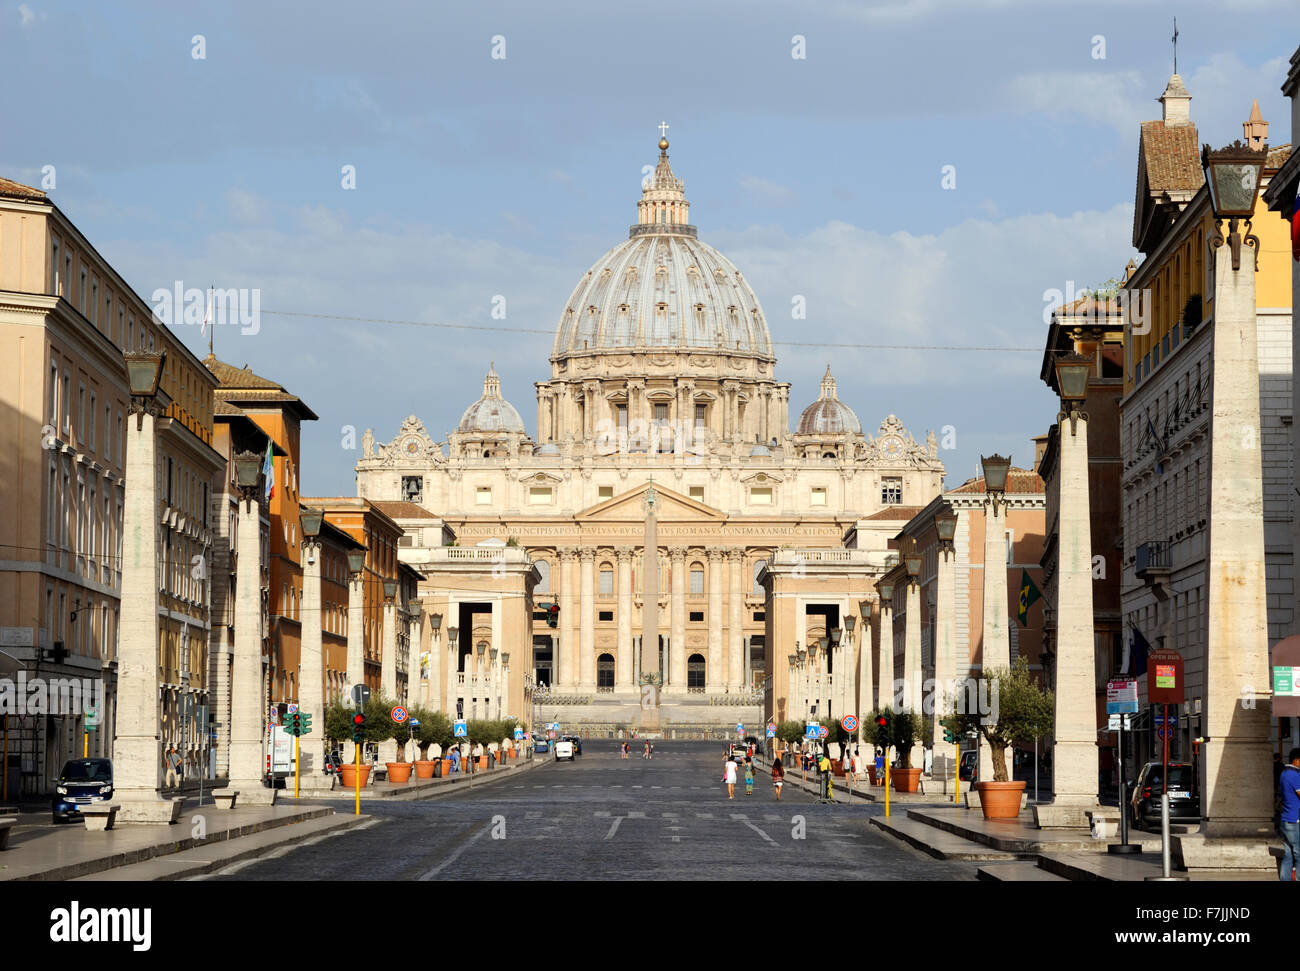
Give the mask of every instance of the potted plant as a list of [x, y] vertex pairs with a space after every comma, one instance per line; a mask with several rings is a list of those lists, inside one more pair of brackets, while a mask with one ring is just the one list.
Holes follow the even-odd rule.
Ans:
[[421, 708], [412, 709], [411, 716], [420, 723], [414, 737], [420, 758], [415, 763], [416, 777], [426, 779], [439, 775], [440, 766], [438, 762], [427, 758], [429, 747], [434, 744], [443, 745], [444, 739], [450, 737], [452, 730], [450, 722], [442, 712], [431, 712]]
[[1054, 698], [1052, 692], [1042, 689], [1031, 676], [1025, 659], [1020, 657], [1012, 668], [991, 669], [980, 681], [987, 681], [987, 696], [982, 685], [979, 696], [994, 699], [989, 715], [983, 717], [978, 713], [956, 713], [941, 721], [945, 726], [963, 733], [974, 730], [979, 732], [990, 747], [994, 773], [993, 780], [977, 782], [975, 786], [980, 795], [981, 808], [986, 819], [1015, 819], [1019, 814], [1025, 782], [1011, 780], [1006, 753], [1008, 748], [1051, 733], [1054, 722]]
[[[390, 713], [392, 704], [372, 697], [363, 710], [366, 720], [363, 736], [362, 745], [381, 742], [391, 737], [392, 724]], [[354, 708], [349, 705], [336, 705], [326, 711], [326, 737], [339, 741], [352, 740]], [[345, 788], [352, 788], [356, 785], [358, 768], [355, 757], [352, 761], [344, 761], [340, 768], [340, 778]], [[360, 783], [363, 788], [368, 784], [373, 766], [362, 759], [360, 766]]]
[[787, 751], [796, 747], [802, 742], [806, 731], [805, 723], [795, 720], [787, 720], [779, 723], [775, 737], [786, 744]]
[[[921, 714], [909, 712], [894, 712], [889, 705], [870, 714], [874, 745], [887, 751], [892, 746], [897, 752], [897, 765], [891, 768], [890, 775], [895, 791], [902, 792], [917, 792], [922, 769], [910, 767], [910, 752], [924, 732], [924, 719]], [[887, 716], [887, 725], [882, 726], [878, 722], [881, 715]], [[875, 783], [873, 770], [870, 774]]]

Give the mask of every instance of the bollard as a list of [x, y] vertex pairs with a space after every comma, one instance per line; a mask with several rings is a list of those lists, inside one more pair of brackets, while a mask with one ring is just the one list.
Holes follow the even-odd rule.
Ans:
[[1161, 797], [1162, 866], [1162, 875], [1158, 877], [1148, 877], [1144, 879], [1149, 882], [1168, 882], [1187, 881], [1187, 876], [1171, 876], [1170, 820], [1170, 801], [1168, 791], [1163, 791]]

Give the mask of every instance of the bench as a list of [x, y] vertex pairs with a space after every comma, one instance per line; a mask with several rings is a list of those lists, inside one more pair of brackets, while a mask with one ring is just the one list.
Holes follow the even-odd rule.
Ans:
[[112, 829], [119, 807], [110, 803], [101, 803], [80, 807], [80, 814], [84, 819], [86, 831], [104, 831]]
[[221, 789], [212, 791], [213, 798], [216, 805], [219, 809], [234, 809], [239, 792], [238, 790], [228, 789]]
[[0, 851], [7, 849], [8, 840], [10, 831], [17, 823], [16, 817], [0, 817]]

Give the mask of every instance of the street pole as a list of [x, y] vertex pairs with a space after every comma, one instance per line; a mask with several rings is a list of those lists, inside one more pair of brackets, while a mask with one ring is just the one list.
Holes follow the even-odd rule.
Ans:
[[295, 788], [294, 795], [296, 801], [299, 797], [299, 778], [300, 756], [300, 736], [295, 734], [295, 751], [294, 755], [295, 769]]
[[885, 773], [885, 814], [886, 818], [890, 818], [890, 746], [886, 746]]
[[1121, 843], [1108, 846], [1108, 852], [1115, 854], [1133, 854], [1141, 852], [1141, 844], [1129, 844], [1128, 838], [1127, 783], [1124, 766], [1124, 727], [1128, 720], [1128, 714], [1121, 714], [1118, 732], [1117, 760], [1119, 780], [1119, 800]]
[[355, 756], [355, 771], [354, 775], [355, 797], [355, 805], [354, 814], [360, 816], [360, 775], [362, 742], [354, 744]]
[[956, 778], [955, 793], [954, 804], [960, 805], [960, 768], [961, 758], [960, 735], [957, 735], [956, 750], [955, 779]]

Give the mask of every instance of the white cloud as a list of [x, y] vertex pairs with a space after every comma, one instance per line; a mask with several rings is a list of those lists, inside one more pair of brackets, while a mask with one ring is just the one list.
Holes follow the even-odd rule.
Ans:
[[245, 225], [250, 225], [264, 222], [268, 215], [269, 205], [266, 200], [254, 192], [240, 188], [232, 188], [226, 192], [226, 199], [231, 217], [238, 223]]
[[[1011, 110], [1061, 120], [1080, 119], [1113, 127], [1125, 138], [1135, 136], [1140, 122], [1158, 116], [1158, 104], [1152, 111], [1150, 87], [1136, 71], [1112, 72], [1100, 62], [1095, 70], [1072, 72], [1049, 72], [1019, 75], [1006, 83], [1005, 94]], [[1156, 94], [1164, 89], [1162, 84]]]
[[25, 3], [19, 5], [17, 9], [20, 17], [20, 26], [25, 28], [34, 23], [37, 18], [35, 12]]
[[738, 182], [741, 189], [757, 204], [783, 206], [792, 204], [796, 197], [794, 192], [788, 187], [757, 176], [743, 175]]

